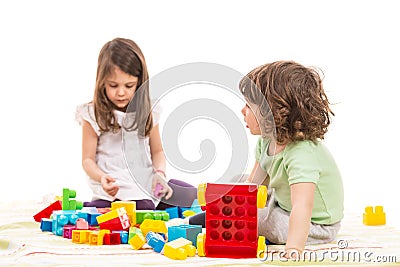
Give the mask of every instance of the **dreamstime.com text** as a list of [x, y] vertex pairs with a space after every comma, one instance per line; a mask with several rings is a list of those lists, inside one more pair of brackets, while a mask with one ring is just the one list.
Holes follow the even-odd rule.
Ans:
[[351, 248], [353, 249], [349, 249], [347, 240], [340, 240], [337, 242], [338, 246], [334, 248], [330, 248], [326, 250], [319, 251], [305, 250], [301, 254], [295, 250], [291, 251], [289, 255], [286, 255], [286, 250], [273, 250], [269, 251], [267, 246], [266, 251], [259, 251], [257, 256], [260, 261], [279, 261], [284, 262], [288, 261], [309, 262], [321, 262], [325, 261], [340, 262], [356, 262], [379, 263], [391, 263], [398, 262], [398, 257], [394, 255], [376, 255], [370, 251], [361, 251]]

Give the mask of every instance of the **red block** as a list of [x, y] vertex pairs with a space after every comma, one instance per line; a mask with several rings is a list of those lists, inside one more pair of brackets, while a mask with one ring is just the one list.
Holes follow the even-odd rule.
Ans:
[[124, 214], [118, 217], [104, 222], [99, 224], [101, 230], [102, 229], [107, 229], [111, 231], [123, 230], [127, 230], [130, 226], [130, 223], [129, 218], [127, 214]]
[[206, 203], [206, 226], [205, 255], [208, 257], [247, 258], [251, 258], [256, 257], [258, 242], [257, 194], [257, 185], [250, 185], [242, 184], [238, 185], [226, 184], [214, 184], [208, 183], [205, 195]]
[[106, 245], [117, 245], [121, 244], [120, 233], [105, 233], [103, 240], [103, 244]]
[[53, 211], [58, 210], [62, 210], [62, 203], [59, 199], [58, 201], [56, 201], [41, 211], [35, 215], [33, 217], [36, 222], [41, 222], [41, 219], [44, 218], [50, 218], [51, 214], [52, 216]]

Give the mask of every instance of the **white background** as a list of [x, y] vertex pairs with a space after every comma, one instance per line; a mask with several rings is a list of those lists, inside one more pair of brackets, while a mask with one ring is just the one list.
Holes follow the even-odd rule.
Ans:
[[[225, 65], [245, 74], [258, 65], [281, 59], [295, 60], [305, 65], [319, 66], [325, 73], [324, 85], [336, 115], [325, 140], [341, 169], [345, 187], [345, 210], [361, 214], [366, 205], [384, 205], [389, 223], [399, 225], [398, 212], [399, 157], [398, 106], [400, 47], [398, 35], [400, 22], [396, 1], [167, 1], [1, 1], [0, 8], [0, 25], [1, 129], [0, 150], [2, 155], [1, 170], [0, 201], [21, 198], [40, 201], [46, 194], [61, 194], [63, 186], [77, 190], [77, 200], [86, 200], [90, 198], [85, 175], [81, 167], [81, 129], [74, 119], [75, 106], [90, 100], [93, 94], [98, 53], [104, 43], [116, 37], [126, 37], [136, 41], [145, 53], [150, 76], [177, 65], [192, 62], [211, 62]], [[181, 145], [188, 158], [198, 155], [198, 145], [204, 137], [193, 129], [187, 131], [191, 139], [182, 136]], [[249, 143], [254, 144], [257, 137], [249, 136]], [[240, 107], [232, 106], [240, 117]], [[252, 147], [249, 152], [249, 160], [253, 158]], [[216, 129], [215, 137], [222, 131]], [[174, 177], [182, 180], [189, 177]], [[211, 132], [214, 126], [208, 128]]]

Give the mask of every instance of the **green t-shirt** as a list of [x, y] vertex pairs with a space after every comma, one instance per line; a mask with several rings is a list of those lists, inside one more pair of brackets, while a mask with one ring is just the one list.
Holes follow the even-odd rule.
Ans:
[[341, 175], [333, 157], [321, 141], [314, 142], [310, 141], [300, 141], [288, 144], [283, 151], [273, 156], [268, 156], [268, 147], [271, 139], [265, 139], [260, 137], [258, 141], [255, 153], [256, 159], [260, 164], [261, 168], [269, 174], [270, 178], [270, 187], [275, 189], [275, 198], [281, 208], [289, 212], [292, 210], [291, 201], [290, 185], [295, 183], [308, 182], [315, 183], [316, 187], [314, 198], [314, 204], [311, 221], [318, 224], [332, 224], [340, 221], [343, 217], [343, 207], [344, 195]]

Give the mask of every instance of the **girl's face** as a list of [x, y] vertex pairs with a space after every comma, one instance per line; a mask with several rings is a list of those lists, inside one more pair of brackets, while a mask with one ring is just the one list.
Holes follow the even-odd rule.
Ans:
[[138, 77], [128, 74], [124, 72], [117, 67], [115, 67], [111, 75], [107, 78], [105, 82], [106, 94], [109, 99], [114, 105], [120, 109], [125, 109], [131, 100], [137, 88]]
[[261, 135], [261, 132], [258, 121], [253, 111], [248, 104], [246, 104], [241, 111], [244, 117], [244, 121], [246, 122], [246, 127], [250, 129], [251, 134], [256, 135]]

